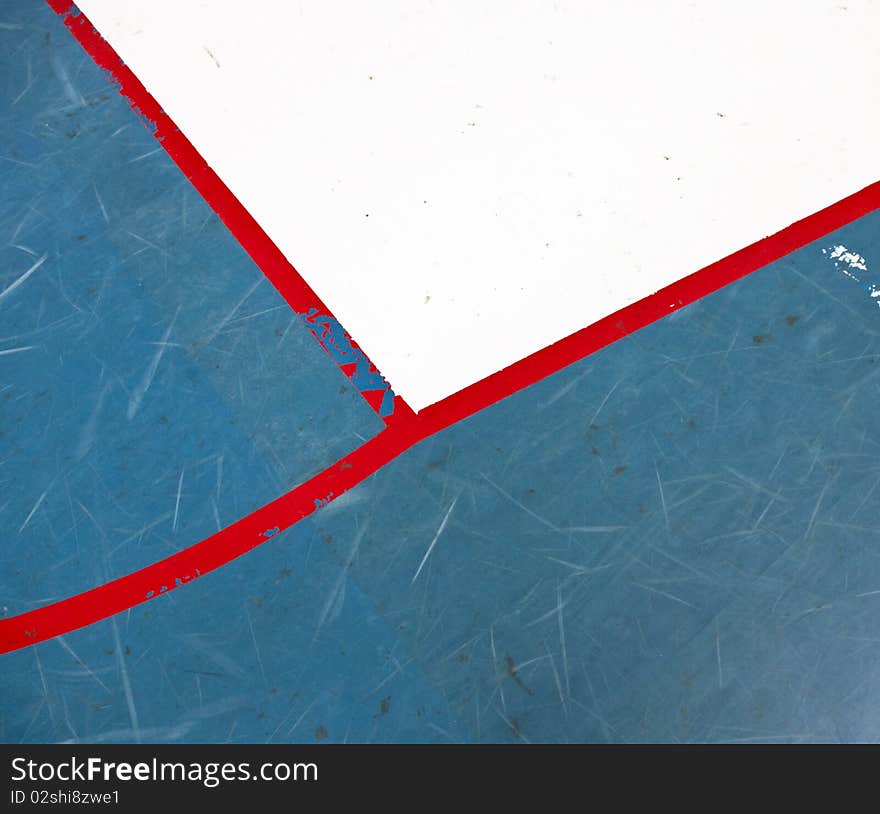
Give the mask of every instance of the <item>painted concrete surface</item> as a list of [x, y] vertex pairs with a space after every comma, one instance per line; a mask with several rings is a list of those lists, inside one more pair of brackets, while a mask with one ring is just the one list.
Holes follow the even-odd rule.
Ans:
[[549, 0], [322, 2], [211, 0], [82, 0], [82, 9], [342, 322], [410, 407], [419, 409], [878, 180], [880, 115], [872, 104], [880, 63], [876, 42], [880, 11], [872, 0], [741, 0], [737, 3], [685, 0]]
[[[871, 294], [870, 257], [880, 251], [880, 216], [873, 215], [632, 336], [420, 444], [352, 492], [261, 549], [175, 593], [84, 630], [4, 657], [7, 706], [3, 718], [6, 739], [199, 740], [752, 741], [875, 741], [880, 735], [876, 681], [880, 472], [874, 419], [880, 360], [880, 310]], [[855, 280], [830, 257], [841, 244], [866, 259], [869, 271]]]
[[[181, 589], [82, 630], [0, 657], [0, 741], [128, 742], [501, 741], [878, 741], [878, 650], [880, 468], [876, 424], [880, 362], [880, 215], [874, 213], [416, 445], [356, 488], [254, 551]], [[156, 147], [47, 9], [17, 5], [0, 39], [19, 74], [4, 71], [5, 177], [17, 181], [0, 218], [8, 227], [0, 280], [1, 350], [35, 346], [1, 356], [0, 401], [1, 613], [16, 613], [156, 559], [216, 529], [215, 505], [224, 525], [376, 433], [382, 424], [292, 316], [159, 153], [139, 158]], [[106, 119], [131, 122], [118, 149], [107, 136]], [[19, 105], [42, 89], [43, 97], [19, 119]], [[56, 407], [37, 406], [41, 389]]]
[[344, 553], [358, 539], [358, 555], [348, 574], [396, 622], [406, 650], [444, 693], [460, 726], [482, 741], [876, 741], [880, 736], [877, 635], [880, 594], [880, 473], [876, 418], [880, 371], [880, 311], [870, 257], [880, 255], [880, 215], [874, 214], [629, 337], [415, 447], [356, 489], [349, 506], [328, 506], [314, 522]]
[[386, 619], [356, 585], [350, 582], [328, 544], [307, 521], [228, 567], [205, 576], [171, 595], [70, 634], [0, 658], [0, 740], [7, 742], [308, 742], [427, 742], [465, 739], [468, 733], [456, 724], [445, 698], [408, 655], [397, 635], [397, 621]]
[[194, 543], [281, 494], [361, 444], [383, 425], [157, 144], [152, 135], [48, 8], [38, 2], [4, 3], [0, 33], [0, 76], [3, 196], [0, 200], [0, 520], [3, 536], [0, 608], [11, 615], [119, 576]]

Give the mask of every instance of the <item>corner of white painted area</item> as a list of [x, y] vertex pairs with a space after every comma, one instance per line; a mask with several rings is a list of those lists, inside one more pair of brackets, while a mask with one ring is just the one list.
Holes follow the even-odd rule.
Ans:
[[880, 8], [867, 0], [758, 2], [552, 2], [417, 3], [401, 0], [364, 4], [335, 0], [300, 3], [84, 0], [78, 4], [411, 406], [417, 410], [879, 179], [880, 114], [872, 101], [880, 68]]

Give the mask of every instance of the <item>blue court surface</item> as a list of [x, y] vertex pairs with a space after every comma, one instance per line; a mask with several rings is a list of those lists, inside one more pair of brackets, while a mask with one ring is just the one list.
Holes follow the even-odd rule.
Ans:
[[[419, 443], [352, 490], [250, 553], [179, 590], [63, 636], [0, 656], [0, 740], [7, 742], [604, 742], [609, 741], [760, 742], [873, 741], [880, 739], [880, 441], [880, 282], [870, 263], [880, 256], [880, 215], [875, 212]], [[0, 617], [12, 617], [134, 571], [197, 542], [291, 489], [374, 437], [384, 425], [155, 141], [149, 130], [43, 2], [0, 2], [0, 174]]]

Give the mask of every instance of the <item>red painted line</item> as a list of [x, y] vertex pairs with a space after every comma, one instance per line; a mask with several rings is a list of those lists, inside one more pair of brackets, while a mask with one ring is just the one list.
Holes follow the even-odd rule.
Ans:
[[[155, 138], [226, 226], [296, 314], [307, 315], [313, 312], [332, 317], [332, 312], [283, 254], [247, 210], [213, 170], [130, 69], [71, 0], [46, 0], [49, 6], [63, 18], [63, 23], [81, 46], [97, 65], [108, 73], [122, 95], [136, 112], [153, 126]], [[360, 392], [369, 405], [378, 413], [384, 390]], [[311, 330], [312, 335], [326, 351], [330, 352], [318, 332]]]
[[413, 444], [413, 425], [401, 425], [382, 432], [349, 455], [300, 486], [202, 541], [145, 568], [74, 596], [7, 619], [0, 620], [0, 653], [16, 650], [94, 623], [181, 586], [227, 563], [269, 540], [355, 485]]
[[678, 281], [523, 359], [421, 410], [417, 415], [423, 420], [447, 426], [528, 386], [612, 343], [842, 227], [880, 207], [880, 181], [856, 193]]
[[[621, 310], [414, 414], [398, 396], [395, 411], [380, 434], [302, 485], [210, 537], [155, 564], [75, 596], [0, 621], [0, 653], [12, 651], [89, 625], [174, 589], [221, 566], [257, 547], [356, 485], [420, 441], [620, 339], [875, 210], [880, 209], [880, 181]], [[294, 280], [280, 282], [291, 287], [291, 295], [318, 298], [274, 246], [236, 200], [241, 212], [271, 247], [267, 256]], [[61, 14], [70, 8], [69, 0], [46, 0]], [[216, 176], [205, 168], [216, 183], [232, 197]], [[188, 141], [183, 140], [193, 155], [198, 156]], [[95, 34], [102, 48], [109, 47]]]
[[262, 544], [353, 487], [417, 443], [455, 423], [577, 361], [603, 347], [873, 211], [880, 208], [880, 183], [876, 183], [828, 208], [691, 275], [630, 306], [450, 396], [416, 414], [400, 403], [387, 427], [373, 439], [300, 486], [205, 540], [143, 569], [80, 594], [0, 621], [0, 653], [12, 651], [89, 625], [174, 589], [227, 563]]

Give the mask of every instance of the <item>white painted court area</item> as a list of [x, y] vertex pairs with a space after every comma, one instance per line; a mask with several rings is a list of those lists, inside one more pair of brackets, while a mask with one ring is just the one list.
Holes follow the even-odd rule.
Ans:
[[880, 4], [864, 0], [740, 0], [734, 3], [675, 0], [553, 2], [480, 0], [315, 0], [308, 2], [210, 0], [82, 0], [78, 4], [411, 406], [419, 409], [880, 178], [880, 116], [875, 100], [880, 72]]

